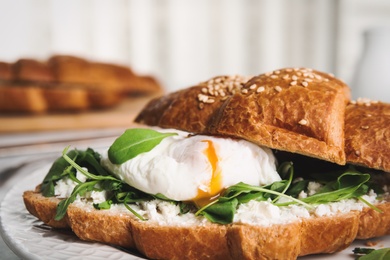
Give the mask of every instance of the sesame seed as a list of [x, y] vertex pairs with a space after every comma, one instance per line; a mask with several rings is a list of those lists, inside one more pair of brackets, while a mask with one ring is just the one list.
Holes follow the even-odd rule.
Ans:
[[282, 90], [283, 89], [279, 86], [275, 86], [275, 88], [274, 88], [277, 92], [281, 92]]
[[363, 126], [360, 127], [360, 128], [365, 130], [369, 129], [369, 126], [365, 125]]
[[294, 81], [290, 82], [290, 85], [293, 86], [297, 84], [297, 81]]
[[209, 99], [204, 103], [214, 103], [215, 101], [215, 99]]
[[287, 74], [283, 76], [282, 79], [287, 80], [288, 80], [290, 76], [291, 75]]
[[300, 84], [302, 84], [302, 86], [307, 87], [308, 86], [308, 82], [304, 81]]
[[257, 93], [261, 93], [261, 92], [265, 91], [265, 87], [261, 86], [256, 90]]
[[276, 75], [271, 75], [272, 80], [273, 79], [277, 79], [279, 77]]
[[204, 103], [199, 103], [198, 107], [200, 108], [198, 109], [203, 109], [204, 107]]
[[206, 88], [202, 88], [202, 92], [206, 94], [208, 91], [208, 89]]
[[244, 94], [247, 94], [248, 93], [248, 89], [242, 89], [242, 91], [240, 91]]
[[316, 74], [317, 75], [314, 75], [317, 80], [321, 80], [323, 78], [321, 76]]
[[298, 79], [299, 78], [295, 75], [293, 75], [292, 78], [292, 80], [297, 81]]
[[277, 70], [273, 72], [276, 74], [279, 74], [280, 72], [281, 71]]
[[249, 88], [249, 89], [253, 90], [257, 88], [257, 85], [256, 84], [252, 84]]
[[309, 78], [308, 78], [303, 79], [307, 82], [312, 82], [313, 80]]
[[356, 156], [360, 156], [361, 152], [360, 154], [360, 151], [356, 150], [355, 153]]
[[286, 72], [290, 72], [294, 71], [290, 68], [286, 69]]
[[307, 125], [308, 123], [309, 122], [305, 119], [301, 119], [298, 123], [301, 125]]

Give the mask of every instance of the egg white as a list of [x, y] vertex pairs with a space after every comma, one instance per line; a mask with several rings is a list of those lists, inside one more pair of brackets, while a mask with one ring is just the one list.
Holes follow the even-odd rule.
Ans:
[[271, 150], [267, 148], [262, 148], [248, 141], [202, 135], [190, 136], [186, 132], [178, 131], [178, 135], [167, 137], [158, 145], [149, 152], [143, 153], [128, 161], [119, 165], [112, 164], [108, 158], [107, 152], [103, 153], [101, 164], [108, 169], [121, 180], [142, 191], [151, 194], [161, 194], [172, 200], [185, 201], [195, 200], [199, 195], [200, 190], [206, 193], [210, 191], [211, 182], [215, 181], [215, 170], [206, 151], [212, 146], [217, 157], [217, 170], [220, 175], [219, 191], [235, 184], [242, 182], [252, 185], [266, 185], [280, 180], [280, 176], [276, 171], [276, 160]]

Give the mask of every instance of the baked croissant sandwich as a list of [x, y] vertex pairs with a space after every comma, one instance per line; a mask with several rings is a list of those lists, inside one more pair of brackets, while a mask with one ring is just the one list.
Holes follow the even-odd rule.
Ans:
[[347, 85], [331, 75], [306, 68], [287, 68], [249, 78], [238, 76], [222, 76], [153, 100], [142, 110], [135, 121], [142, 127], [127, 130], [105, 151], [64, 149], [63, 155], [54, 162], [45, 178], [35, 191], [26, 191], [23, 196], [27, 210], [48, 225], [57, 228], [70, 228], [81, 240], [96, 241], [136, 250], [149, 259], [295, 259], [300, 256], [323, 253], [334, 253], [347, 247], [356, 239], [366, 239], [390, 234], [390, 197], [388, 192], [390, 165], [390, 104], [365, 100], [350, 101], [350, 91]]

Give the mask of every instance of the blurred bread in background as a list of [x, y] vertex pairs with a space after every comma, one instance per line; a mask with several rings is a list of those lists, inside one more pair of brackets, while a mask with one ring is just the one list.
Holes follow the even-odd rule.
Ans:
[[27, 113], [42, 113], [56, 111], [82, 111], [90, 109], [101, 109], [115, 106], [129, 96], [143, 96], [161, 93], [163, 89], [159, 82], [151, 75], [136, 75], [129, 67], [107, 63], [90, 61], [79, 57], [62, 55], [51, 56], [46, 62], [32, 59], [21, 59], [13, 63], [0, 62], [0, 112]]

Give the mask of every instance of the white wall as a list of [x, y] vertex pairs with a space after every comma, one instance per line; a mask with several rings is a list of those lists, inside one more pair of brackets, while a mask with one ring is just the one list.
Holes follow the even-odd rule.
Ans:
[[164, 83], [168, 90], [174, 90], [202, 81], [219, 74], [256, 74], [286, 66], [305, 66], [333, 73], [342, 78], [348, 83], [352, 81], [353, 72], [362, 49], [362, 32], [370, 26], [383, 25], [390, 25], [390, 1], [382, 0], [219, 0], [83, 0], [0, 0], [0, 60], [11, 61], [24, 57], [43, 59], [55, 53], [75, 54], [88, 58], [129, 65], [138, 73], [153, 73]]

